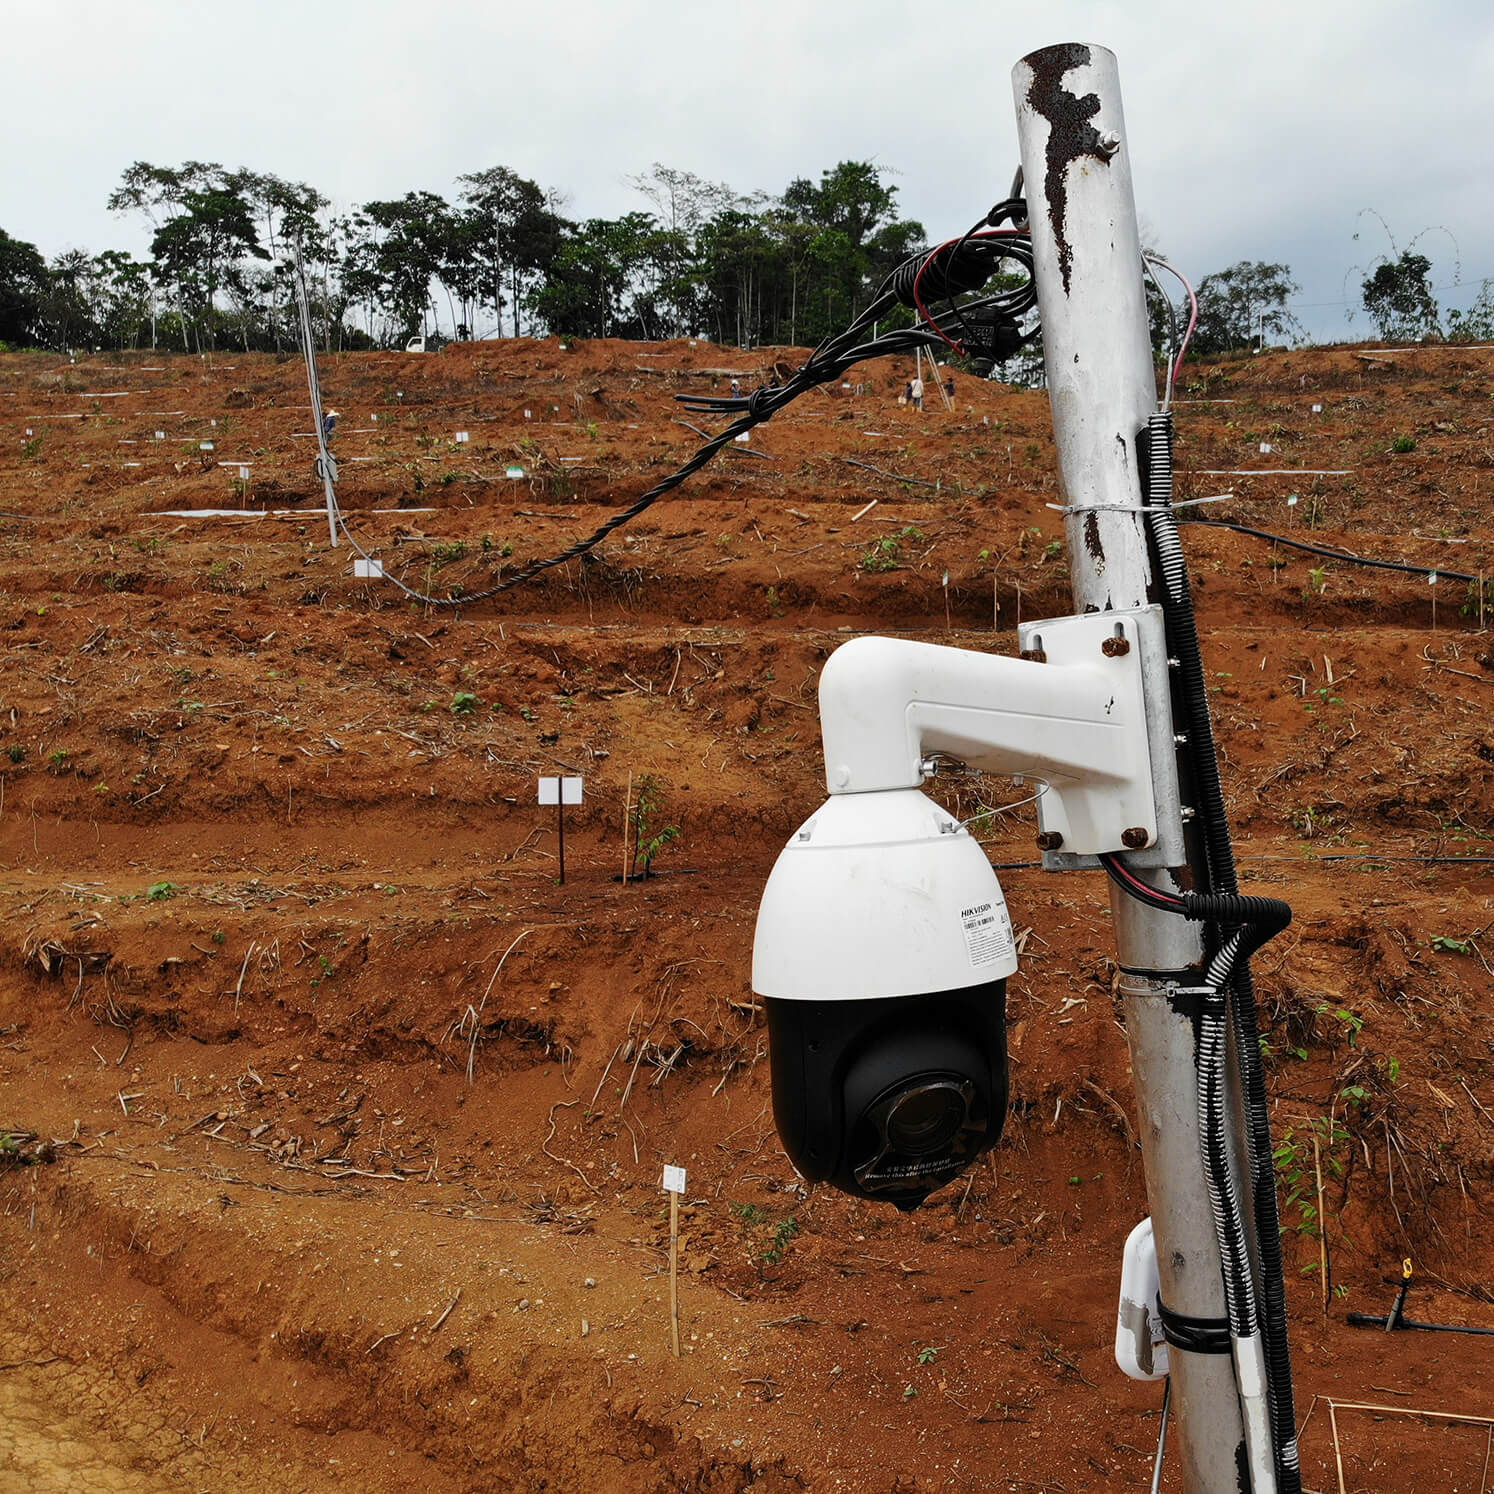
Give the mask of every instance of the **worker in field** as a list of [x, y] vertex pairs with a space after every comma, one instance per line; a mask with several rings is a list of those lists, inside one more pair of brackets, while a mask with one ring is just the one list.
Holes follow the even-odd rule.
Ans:
[[914, 377], [909, 386], [910, 402], [915, 409], [923, 411], [924, 383], [920, 374]]
[[324, 438], [330, 440], [334, 434], [340, 417], [338, 410], [332, 409], [325, 413], [322, 426], [322, 434]]

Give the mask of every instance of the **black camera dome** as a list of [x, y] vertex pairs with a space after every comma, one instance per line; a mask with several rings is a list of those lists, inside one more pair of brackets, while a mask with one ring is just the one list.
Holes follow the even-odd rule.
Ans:
[[849, 1193], [912, 1210], [998, 1141], [1004, 1122], [1008, 1086], [1005, 1023], [1005, 981], [1001, 980], [952, 992], [868, 1001], [767, 999], [775, 1120], [789, 1159], [807, 1180], [827, 1181]]

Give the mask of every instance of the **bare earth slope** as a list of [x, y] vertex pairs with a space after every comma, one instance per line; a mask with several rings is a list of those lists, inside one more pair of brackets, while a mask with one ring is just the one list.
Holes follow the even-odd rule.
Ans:
[[[412, 603], [387, 582], [353, 580], [348, 547], [328, 547], [299, 361], [141, 353], [86, 362], [17, 354], [0, 359], [0, 1117], [20, 1158], [0, 1171], [0, 1490], [1066, 1490], [1147, 1487], [1160, 1391], [1123, 1380], [1109, 1356], [1121, 1240], [1146, 1209], [1102, 884], [1034, 869], [1030, 807], [984, 829], [1026, 943], [1011, 993], [1014, 1111], [993, 1161], [908, 1218], [801, 1185], [777, 1148], [749, 967], [755, 900], [781, 843], [823, 797], [814, 686], [824, 657], [851, 632], [880, 631], [1013, 652], [1016, 620], [1068, 611], [1046, 396], [958, 378], [954, 410], [898, 407], [906, 370], [887, 361], [801, 402], [581, 561], [459, 613]], [[1417, 1260], [1414, 1316], [1494, 1327], [1486, 1201], [1494, 1167], [1490, 968], [1494, 663], [1475, 584], [1350, 567], [1217, 529], [1191, 528], [1189, 544], [1244, 879], [1295, 904], [1297, 921], [1258, 961], [1280, 1156], [1299, 1395], [1480, 1413], [1487, 1340], [1350, 1329], [1346, 1310], [1385, 1311], [1403, 1255]], [[450, 596], [566, 546], [686, 459], [697, 443], [672, 395], [758, 381], [795, 351], [518, 341], [324, 361], [349, 527], [407, 585]], [[1492, 566], [1490, 350], [1278, 353], [1197, 371], [1179, 414], [1180, 497], [1234, 494], [1196, 513], [1478, 577]], [[1484, 1434], [1338, 1414], [1348, 1487], [1475, 1487]], [[679, 1361], [669, 1351], [665, 1161], [686, 1165]], [[645, 789], [651, 838], [677, 826], [648, 881], [623, 884], [623, 814]], [[567, 817], [565, 885], [538, 774], [581, 773], [587, 800]], [[933, 788], [962, 818], [1026, 792], [956, 772]], [[1335, 1451], [1321, 1402], [1303, 1433], [1308, 1484], [1330, 1486]], [[1322, 1304], [1320, 1225], [1334, 1288]]]

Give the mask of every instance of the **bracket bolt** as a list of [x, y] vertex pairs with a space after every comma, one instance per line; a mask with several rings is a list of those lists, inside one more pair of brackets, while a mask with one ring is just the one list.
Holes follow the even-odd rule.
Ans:
[[1123, 657], [1129, 653], [1131, 645], [1127, 638], [1120, 636], [1104, 638], [1101, 647], [1102, 654], [1107, 657], [1114, 658]]
[[1057, 851], [1063, 846], [1063, 837], [1061, 833], [1056, 831], [1043, 831], [1036, 836], [1035, 842], [1038, 849], [1044, 851]]
[[1130, 827], [1123, 830], [1121, 838], [1124, 846], [1130, 849], [1141, 849], [1147, 845], [1149, 837], [1147, 831], [1141, 827]]
[[1099, 152], [1106, 158], [1113, 157], [1118, 151], [1122, 142], [1119, 134], [1114, 131], [1107, 131], [1099, 136], [1098, 146]]

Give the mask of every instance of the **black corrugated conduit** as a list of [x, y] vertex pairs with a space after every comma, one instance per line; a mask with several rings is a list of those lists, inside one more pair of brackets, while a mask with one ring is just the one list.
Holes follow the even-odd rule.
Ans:
[[[1181, 895], [1176, 912], [1207, 920], [1215, 929], [1216, 956], [1209, 969], [1234, 996], [1230, 1003], [1247, 1120], [1247, 1147], [1263, 1303], [1261, 1330], [1267, 1364], [1273, 1439], [1281, 1494], [1301, 1494], [1273, 1152], [1254, 989], [1248, 965], [1249, 955], [1290, 921], [1290, 908], [1275, 899], [1241, 898], [1208, 705], [1208, 696], [1185, 559], [1172, 507], [1172, 424], [1170, 414], [1159, 412], [1150, 418], [1146, 434], [1146, 511], [1162, 586], [1162, 600], [1169, 650], [1178, 663], [1178, 698], [1181, 703], [1205, 857], [1202, 872], [1210, 893]], [[1222, 1130], [1223, 1112], [1210, 1093], [1214, 1085], [1201, 1066], [1201, 1115], [1206, 1101]], [[1224, 1063], [1222, 1013], [1218, 1025], [1219, 1054], [1210, 1047], [1211, 1067]]]

